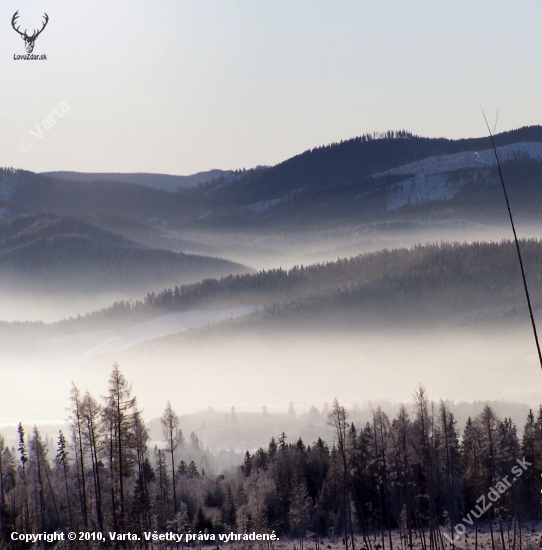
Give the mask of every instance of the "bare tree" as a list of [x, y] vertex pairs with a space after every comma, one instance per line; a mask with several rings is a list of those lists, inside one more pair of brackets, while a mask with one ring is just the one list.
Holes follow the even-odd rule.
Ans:
[[169, 400], [161, 418], [162, 432], [167, 445], [167, 451], [170, 453], [171, 459], [173, 494], [174, 510], [175, 516], [177, 513], [177, 500], [176, 489], [175, 472], [174, 453], [182, 439], [182, 433], [179, 429], [179, 419], [178, 417], [172, 408]]
[[133, 436], [134, 414], [136, 403], [136, 398], [132, 396], [132, 388], [120, 371], [119, 367], [115, 362], [109, 381], [109, 393], [105, 399], [106, 403], [104, 413], [106, 420], [105, 424], [108, 428], [110, 437], [110, 460], [112, 468], [112, 476], [114, 471], [116, 475], [112, 479], [118, 486], [120, 509], [120, 526], [124, 528], [125, 518], [125, 498], [124, 483], [125, 477], [129, 476], [133, 463], [131, 449]]
[[150, 463], [147, 457], [149, 435], [142, 418], [140, 411], [136, 411], [134, 415], [134, 446], [136, 454], [137, 466], [137, 480], [134, 492], [135, 515], [139, 522], [140, 531], [144, 528], [150, 528], [150, 501], [148, 484], [148, 480], [150, 472]]
[[82, 417], [85, 428], [84, 434], [90, 455], [91, 459], [94, 489], [94, 496], [96, 512], [96, 518], [99, 530], [103, 531], [104, 526], [103, 519], [101, 490], [100, 473], [100, 463], [98, 457], [99, 439], [99, 435], [98, 431], [101, 414], [101, 407], [97, 401], [87, 391], [83, 399], [82, 406]]
[[[339, 405], [338, 400], [335, 398], [332, 409], [328, 415], [328, 424], [334, 427], [336, 432], [338, 450], [342, 459], [343, 467], [343, 493], [345, 513], [345, 542], [346, 550], [348, 550], [348, 525], [350, 528], [352, 550], [355, 550], [354, 536], [353, 532], [352, 517], [350, 502], [350, 496], [348, 478], [348, 469], [346, 449], [346, 420], [347, 414], [345, 408]], [[346, 524], [347, 517], [349, 525]]]
[[70, 418], [74, 443], [77, 475], [80, 495], [81, 507], [85, 528], [88, 528], [88, 519], [85, 475], [84, 458], [82, 438], [82, 421], [80, 393], [77, 387], [72, 383], [71, 395], [70, 399], [71, 403]]

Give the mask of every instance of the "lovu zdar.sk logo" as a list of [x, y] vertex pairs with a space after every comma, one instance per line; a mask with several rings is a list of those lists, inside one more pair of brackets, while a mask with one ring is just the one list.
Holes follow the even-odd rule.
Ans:
[[36, 40], [46, 27], [49, 20], [47, 13], [44, 13], [42, 25], [41, 29], [33, 29], [33, 33], [29, 35], [27, 28], [22, 33], [17, 20], [19, 16], [18, 9], [13, 16], [11, 22], [13, 29], [24, 39], [27, 55], [19, 55], [21, 56], [14, 55], [14, 59], [46, 59], [46, 55], [32, 55]]

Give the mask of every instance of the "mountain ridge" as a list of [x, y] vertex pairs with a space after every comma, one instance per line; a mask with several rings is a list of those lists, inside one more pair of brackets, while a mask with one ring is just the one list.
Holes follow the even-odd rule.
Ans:
[[163, 285], [166, 281], [193, 281], [209, 276], [248, 271], [247, 267], [222, 259], [174, 252], [146, 247], [116, 233], [75, 217], [62, 217], [50, 214], [30, 214], [16, 217], [7, 222], [0, 222], [0, 277], [5, 288], [17, 289], [46, 290], [53, 292], [76, 290], [85, 293], [112, 288], [140, 290]]
[[[432, 175], [408, 174], [404, 171], [418, 163], [433, 163], [450, 155], [474, 158], [481, 150], [484, 156], [490, 146], [489, 138], [472, 138], [457, 140], [418, 137], [406, 132], [379, 134], [378, 139], [367, 135], [305, 151], [272, 167], [260, 167], [246, 171], [237, 171], [232, 179], [184, 189], [175, 193], [131, 183], [107, 181], [74, 181], [22, 171], [3, 171], [0, 175], [0, 213], [4, 218], [18, 214], [41, 211], [59, 215], [96, 215], [119, 216], [152, 226], [168, 227], [177, 231], [184, 228], [197, 231], [258, 231], [265, 228], [298, 228], [383, 220], [397, 215], [390, 213], [390, 205], [401, 214], [413, 204], [403, 192], [390, 203], [390, 198], [407, 180], [422, 191], [417, 192], [431, 208], [446, 208], [448, 199], [456, 194], [448, 180], [457, 176], [454, 170]], [[521, 148], [519, 144], [530, 142], [532, 146], [542, 143], [542, 126], [531, 126], [494, 135], [498, 148]], [[472, 163], [459, 166], [470, 180], [495, 181], [494, 167], [482, 162]], [[468, 192], [477, 185], [459, 185]], [[528, 160], [519, 156], [509, 162]], [[541, 161], [541, 155], [536, 154], [534, 160]]]
[[41, 172], [40, 174], [48, 177], [61, 179], [71, 181], [104, 181], [124, 183], [131, 183], [168, 191], [174, 192], [181, 188], [197, 186], [199, 184], [203, 184], [213, 181], [224, 181], [231, 176], [232, 171], [228, 170], [212, 169], [185, 176], [167, 174], [138, 172], [134, 173], [112, 172], [103, 172], [95, 173], [71, 171], [57, 171]]
[[[277, 197], [267, 194], [272, 190], [276, 195], [277, 189], [284, 194], [307, 184], [316, 189], [347, 182], [355, 179], [364, 178], [381, 171], [403, 165], [435, 155], [450, 154], [491, 148], [489, 137], [452, 140], [445, 138], [425, 138], [401, 131], [388, 133], [374, 138], [369, 134], [324, 146], [316, 147], [294, 156], [278, 164], [254, 174], [250, 173], [243, 178], [219, 189], [216, 194], [222, 194], [226, 188], [234, 186], [238, 188], [237, 196], [249, 195], [254, 197], [254, 201], [271, 200]], [[542, 142], [542, 126], [528, 126], [494, 135], [496, 147], [524, 141]], [[259, 183], [259, 189], [250, 195], [249, 188], [254, 183]], [[293, 184], [296, 175], [304, 177]]]

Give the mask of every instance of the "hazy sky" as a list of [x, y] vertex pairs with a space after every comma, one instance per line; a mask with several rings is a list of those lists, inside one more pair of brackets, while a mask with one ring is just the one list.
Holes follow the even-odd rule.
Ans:
[[[186, 174], [213, 168], [234, 168], [277, 163], [306, 149], [372, 131], [403, 128], [426, 136], [469, 137], [484, 134], [480, 105], [490, 114], [500, 110], [499, 131], [542, 122], [542, 1], [437, 1], [207, 0], [117, 0], [113, 1], [3, 0], [0, 5], [1, 165], [33, 170], [138, 171]], [[47, 55], [47, 61], [14, 61], [13, 54], [25, 54], [24, 43], [11, 27], [11, 16], [19, 9], [21, 28], [38, 28], [44, 10], [51, 17], [48, 26], [36, 42], [34, 53]], [[63, 101], [72, 108], [49, 131], [43, 127], [42, 120]], [[22, 153], [17, 146], [22, 138], [30, 139], [33, 149]]]

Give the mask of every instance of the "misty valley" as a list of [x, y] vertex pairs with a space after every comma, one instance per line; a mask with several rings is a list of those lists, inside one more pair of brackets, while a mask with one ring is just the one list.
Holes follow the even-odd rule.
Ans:
[[[426, 138], [402, 131], [362, 136], [309, 150], [273, 166], [203, 172], [188, 176], [134, 173], [35, 172], [7, 167], [0, 170], [0, 360], [4, 380], [0, 412], [0, 526], [4, 539], [11, 532], [91, 531], [141, 534], [151, 532], [223, 534], [274, 533], [283, 546], [378, 550], [517, 549], [538, 547], [542, 525], [542, 435], [541, 376], [517, 254], [491, 144], [487, 138], [463, 139]], [[514, 215], [535, 319], [542, 316], [542, 126], [529, 126], [493, 136]], [[218, 543], [209, 537], [196, 543]]]

